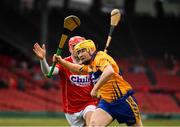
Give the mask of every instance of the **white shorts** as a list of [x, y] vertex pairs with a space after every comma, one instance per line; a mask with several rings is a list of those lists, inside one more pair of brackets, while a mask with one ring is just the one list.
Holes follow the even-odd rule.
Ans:
[[78, 112], [72, 114], [66, 113], [65, 112], [65, 116], [68, 122], [71, 126], [71, 127], [75, 127], [76, 126], [81, 127], [85, 126], [85, 116], [87, 112], [91, 111], [95, 111], [96, 107], [95, 105], [89, 105], [85, 107], [86, 108]]

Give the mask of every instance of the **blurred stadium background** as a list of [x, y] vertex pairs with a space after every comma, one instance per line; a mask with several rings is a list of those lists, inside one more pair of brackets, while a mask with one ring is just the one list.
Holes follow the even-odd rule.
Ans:
[[[121, 9], [123, 13], [122, 19], [120, 23], [113, 33], [113, 39], [109, 49], [108, 53], [114, 57], [118, 63], [124, 78], [132, 84], [135, 90], [137, 99], [141, 109], [143, 121], [145, 125], [170, 126], [175, 125], [180, 127], [180, 50], [179, 46], [180, 38], [180, 0], [1, 0], [0, 3], [0, 89], [0, 126], [4, 125], [68, 125], [62, 112], [61, 89], [58, 83], [60, 79], [56, 76], [51, 79], [45, 79], [40, 70], [39, 62], [35, 57], [32, 51], [33, 43], [38, 42], [41, 44], [45, 43], [47, 48], [48, 54], [47, 54], [49, 63], [51, 64], [51, 58], [58, 44], [59, 36], [62, 32], [63, 21], [66, 16], [73, 14], [80, 18], [82, 23], [80, 27], [73, 32], [71, 36], [80, 35], [93, 40], [96, 42], [99, 50], [103, 50], [109, 30], [110, 16], [110, 11], [115, 8]], [[67, 43], [63, 50], [63, 57], [69, 55]], [[112, 125], [118, 125], [115, 121]]]

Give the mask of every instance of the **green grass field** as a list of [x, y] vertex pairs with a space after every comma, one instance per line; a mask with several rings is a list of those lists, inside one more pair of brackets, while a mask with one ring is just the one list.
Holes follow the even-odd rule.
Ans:
[[[0, 118], [0, 126], [68, 126], [68, 124], [66, 120], [67, 119], [60, 118]], [[178, 126], [180, 127], [180, 120], [176, 119], [177, 120], [160, 119], [154, 119], [156, 120], [152, 119], [154, 120], [143, 120], [143, 121], [144, 126]], [[119, 126], [121, 125], [116, 122], [115, 120], [111, 125], [112, 126]], [[121, 124], [123, 126], [126, 124]]]

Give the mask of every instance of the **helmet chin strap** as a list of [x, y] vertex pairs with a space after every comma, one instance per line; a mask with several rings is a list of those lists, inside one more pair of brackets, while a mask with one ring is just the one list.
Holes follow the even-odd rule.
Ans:
[[92, 60], [88, 60], [82, 63], [86, 65], [90, 64], [90, 61]]
[[97, 51], [95, 51], [95, 52], [91, 54], [90, 51], [88, 52], [91, 57], [92, 58], [82, 63], [86, 65], [90, 64], [90, 63], [95, 57], [97, 53]]

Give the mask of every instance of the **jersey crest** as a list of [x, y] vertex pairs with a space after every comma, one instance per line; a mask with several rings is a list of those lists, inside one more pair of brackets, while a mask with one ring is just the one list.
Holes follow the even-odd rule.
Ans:
[[94, 86], [96, 84], [100, 77], [100, 75], [103, 73], [99, 70], [95, 72], [90, 74], [90, 77], [93, 84]]

